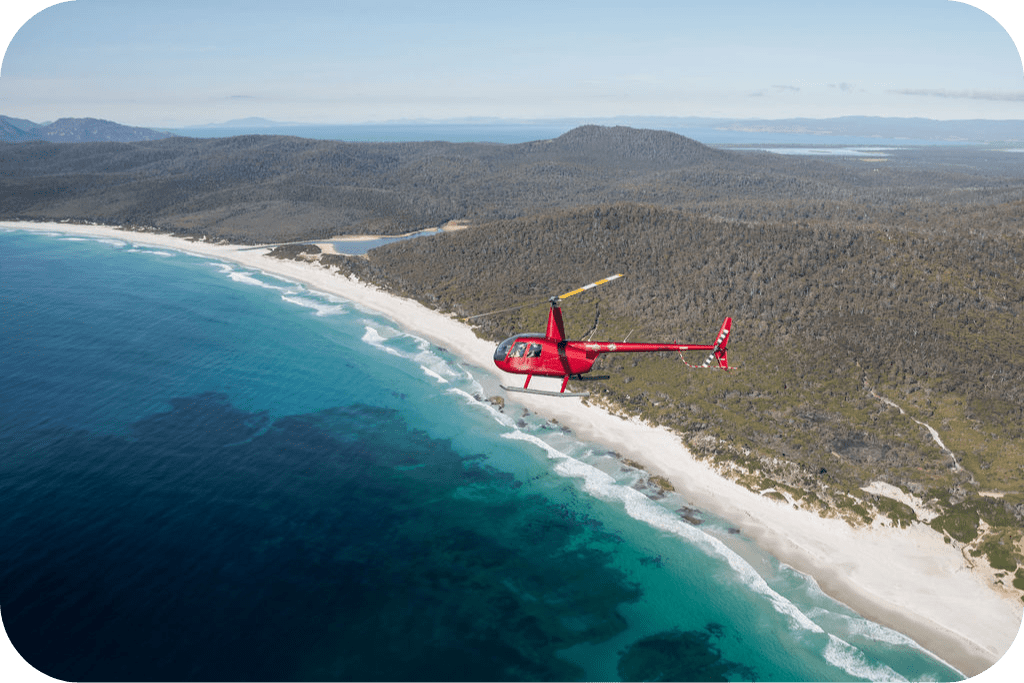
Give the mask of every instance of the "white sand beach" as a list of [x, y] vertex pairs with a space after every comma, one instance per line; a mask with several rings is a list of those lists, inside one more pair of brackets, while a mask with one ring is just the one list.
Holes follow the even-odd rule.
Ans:
[[[671, 431], [622, 418], [579, 399], [510, 394], [505, 399], [569, 427], [582, 439], [599, 443], [644, 466], [649, 472], [668, 478], [678, 492], [693, 505], [725, 519], [781, 561], [814, 578], [825, 592], [872, 620], [901, 632], [970, 677], [991, 668], [1013, 644], [1024, 616], [1024, 604], [1017, 596], [994, 585], [991, 571], [986, 567], [973, 567], [959, 550], [946, 543], [938, 532], [919, 522], [904, 530], [881, 525], [855, 529], [842, 520], [821, 518], [816, 514], [750, 491], [717, 474], [710, 466], [696, 459]], [[233, 262], [302, 283], [314, 289], [348, 299], [391, 318], [407, 330], [441, 345], [473, 366], [504, 377], [504, 381], [521, 384], [522, 377], [506, 377], [492, 365], [493, 343], [477, 338], [469, 327], [450, 317], [336, 273], [317, 264], [265, 257], [268, 250], [209, 243], [144, 232], [128, 232], [105, 226], [3, 222], [9, 227], [101, 237], [180, 251]], [[1018, 661], [1016, 656], [989, 670], [983, 680], [1007, 680], [1014, 672], [1005, 668]], [[531, 386], [548, 389], [538, 377]]]

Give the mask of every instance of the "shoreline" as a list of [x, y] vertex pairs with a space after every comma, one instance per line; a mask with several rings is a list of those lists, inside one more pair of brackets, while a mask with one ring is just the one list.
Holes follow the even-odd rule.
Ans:
[[[726, 520], [782, 562], [815, 579], [824, 592], [869, 619], [910, 637], [926, 650], [968, 676], [978, 675], [996, 663], [1013, 643], [1024, 615], [1024, 603], [1013, 596], [996, 592], [985, 570], [971, 567], [960, 551], [944, 542], [941, 534], [918, 522], [906, 529], [881, 526], [854, 528], [841, 519], [825, 518], [753, 492], [718, 474], [710, 465], [695, 458], [677, 435], [664, 428], [621, 417], [579, 399], [516, 394], [504, 399], [566, 426], [584, 440], [597, 442], [642, 465], [651, 474], [665, 477], [689, 503]], [[337, 273], [316, 263], [268, 258], [264, 250], [238, 245], [216, 244], [156, 233], [131, 231], [108, 226], [4, 221], [0, 225], [17, 229], [95, 237], [164, 248], [234, 263], [307, 285], [315, 290], [339, 296], [391, 318], [396, 324], [445, 348], [476, 369], [509, 380], [490, 362], [494, 344], [476, 337], [471, 328], [449, 316]], [[536, 377], [535, 388], [558, 388], [559, 379]]]

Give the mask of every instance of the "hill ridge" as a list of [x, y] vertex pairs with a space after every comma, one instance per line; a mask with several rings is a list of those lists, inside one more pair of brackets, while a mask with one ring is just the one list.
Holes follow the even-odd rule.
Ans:
[[[859, 161], [776, 155], [761, 152], [715, 149], [668, 131], [584, 125], [553, 139], [518, 144], [430, 142], [343, 142], [287, 136], [247, 135], [223, 138], [170, 137], [156, 140], [54, 144], [39, 140], [0, 145], [0, 218], [49, 219], [150, 226], [173, 232], [246, 243], [294, 241], [346, 233], [398, 234], [458, 219], [478, 223], [590, 205], [632, 201], [675, 208], [711, 207], [726, 222], [776, 219], [805, 221], [827, 213], [836, 219], [888, 210], [878, 208], [956, 191], [956, 204], [1012, 194], [1022, 173], [1022, 155], [937, 149], [905, 150], [887, 155], [884, 167]], [[841, 210], [821, 203], [842, 200]]]
[[607, 127], [590, 124], [577, 127], [550, 141], [549, 148], [568, 153], [584, 154], [588, 156], [608, 156], [635, 161], [668, 162], [677, 161], [694, 162], [725, 158], [727, 153], [710, 147], [683, 135], [669, 131], [618, 126]]
[[66, 117], [45, 125], [36, 124], [29, 121], [0, 115], [0, 142], [21, 142], [41, 140], [65, 143], [96, 142], [133, 142], [163, 139], [174, 135], [146, 128], [127, 126], [103, 119]]

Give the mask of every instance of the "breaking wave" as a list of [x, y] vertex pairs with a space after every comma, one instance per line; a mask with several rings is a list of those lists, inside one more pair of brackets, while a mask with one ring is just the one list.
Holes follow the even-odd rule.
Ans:
[[[864, 653], [840, 638], [828, 633], [792, 602], [769, 586], [756, 570], [739, 555], [718, 539], [683, 521], [636, 489], [620, 484], [610, 475], [557, 449], [535, 435], [517, 429], [502, 435], [503, 438], [530, 443], [545, 451], [550, 459], [555, 462], [554, 470], [562, 476], [580, 480], [586, 493], [602, 500], [621, 504], [629, 516], [652, 527], [679, 537], [709, 555], [725, 561], [739, 580], [751, 590], [765, 597], [776, 611], [788, 619], [792, 629], [816, 635], [828, 635], [828, 640], [821, 654], [825, 660], [850, 675], [871, 680], [901, 681], [906, 679], [885, 665], [870, 663]], [[872, 632], [864, 626], [863, 631]]]
[[419, 365], [424, 374], [433, 379], [439, 384], [448, 384], [452, 382], [470, 379], [472, 375], [438, 354], [430, 342], [415, 335], [384, 325], [376, 325], [368, 321], [364, 321], [364, 333], [362, 341], [393, 356], [414, 362]]

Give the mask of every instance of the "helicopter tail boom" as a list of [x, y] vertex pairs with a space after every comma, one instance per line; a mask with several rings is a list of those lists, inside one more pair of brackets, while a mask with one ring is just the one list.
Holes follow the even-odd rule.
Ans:
[[710, 354], [701, 366], [694, 366], [687, 363], [690, 367], [701, 368], [713, 367], [712, 362], [717, 362], [717, 367], [721, 369], [729, 369], [727, 357], [727, 344], [731, 329], [732, 318], [727, 317], [723, 323], [714, 342], [710, 344], [646, 343], [630, 342], [567, 342], [568, 349], [585, 352], [587, 358], [591, 360], [604, 353], [634, 353], [668, 351], [676, 351], [680, 353], [684, 351], [710, 351]]

